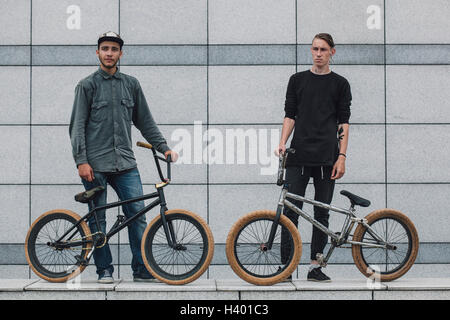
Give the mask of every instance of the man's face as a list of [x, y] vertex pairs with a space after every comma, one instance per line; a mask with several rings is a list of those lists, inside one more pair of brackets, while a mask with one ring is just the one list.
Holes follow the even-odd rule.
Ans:
[[103, 41], [102, 43], [101, 41], [99, 48], [96, 52], [101, 64], [106, 68], [110, 69], [114, 68], [122, 55], [122, 52], [118, 43], [111, 41]]
[[315, 66], [322, 67], [328, 64], [331, 57], [335, 52], [335, 49], [330, 47], [326, 41], [321, 39], [316, 38], [313, 42], [311, 47], [311, 51], [313, 60], [313, 63]]

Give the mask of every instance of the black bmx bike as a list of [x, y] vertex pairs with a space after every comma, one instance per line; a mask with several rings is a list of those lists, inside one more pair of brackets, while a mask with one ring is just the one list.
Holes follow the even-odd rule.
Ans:
[[[262, 210], [249, 213], [240, 218], [230, 229], [226, 242], [226, 250], [227, 258], [232, 269], [239, 277], [248, 282], [257, 285], [270, 285], [283, 281], [298, 267], [302, 251], [302, 243], [298, 229], [283, 213], [285, 206], [331, 237], [331, 243], [326, 255], [320, 254], [316, 257], [321, 266], [326, 266], [329, 259], [335, 248], [351, 248], [354, 262], [361, 273], [374, 280], [385, 281], [391, 281], [397, 279], [406, 273], [414, 263], [418, 253], [419, 239], [415, 226], [405, 214], [393, 209], [381, 209], [373, 211], [363, 218], [356, 216], [356, 206], [366, 207], [370, 206], [370, 201], [344, 190], [340, 192], [350, 200], [350, 209], [339, 208], [295, 194], [289, 192], [285, 179], [285, 166], [287, 154], [294, 153], [295, 149], [287, 149], [285, 153], [280, 155], [277, 185], [282, 187], [276, 211]], [[293, 200], [299, 201], [317, 206], [345, 215], [345, 219], [340, 231], [333, 231], [316, 220], [309, 214], [291, 202]], [[286, 243], [281, 243], [281, 232], [288, 234]]]
[[[40, 277], [50, 282], [65, 282], [79, 275], [87, 266], [94, 251], [107, 243], [110, 238], [129, 225], [140, 216], [160, 205], [160, 214], [149, 223], [144, 232], [141, 244], [142, 258], [147, 269], [154, 277], [167, 284], [178, 285], [184, 284], [194, 281], [206, 271], [212, 259], [214, 250], [214, 241], [212, 233], [206, 222], [199, 216], [189, 211], [181, 209], [168, 210], [164, 194], [164, 187], [170, 183], [171, 174], [170, 167], [170, 156], [166, 159], [157, 155], [151, 144], [141, 142], [137, 142], [138, 146], [152, 150], [154, 158], [161, 182], [155, 185], [157, 191], [142, 196], [95, 207], [94, 202], [95, 197], [104, 190], [102, 185], [75, 195], [75, 200], [84, 203], [89, 203], [91, 209], [83, 218], [74, 212], [64, 209], [51, 210], [38, 217], [30, 227], [25, 240], [25, 252], [27, 261], [32, 270]], [[129, 218], [119, 214], [116, 221], [107, 233], [99, 232], [92, 233], [87, 223], [92, 217], [97, 225], [97, 230], [101, 230], [96, 214], [98, 210], [114, 208], [125, 204], [154, 198], [157, 199], [147, 205], [135, 215]], [[163, 175], [159, 161], [167, 162], [167, 179]]]

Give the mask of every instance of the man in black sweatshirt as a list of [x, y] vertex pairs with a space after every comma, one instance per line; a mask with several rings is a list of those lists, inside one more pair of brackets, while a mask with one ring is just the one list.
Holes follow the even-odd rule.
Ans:
[[[333, 196], [335, 180], [341, 178], [345, 172], [345, 164], [348, 141], [351, 96], [350, 85], [346, 79], [330, 70], [329, 63], [336, 50], [331, 35], [324, 33], [319, 33], [314, 37], [311, 48], [313, 66], [308, 70], [296, 73], [290, 77], [287, 89], [285, 105], [285, 115], [280, 142], [277, 152], [285, 153], [286, 147], [286, 142], [294, 129], [294, 134], [290, 147], [297, 151], [293, 154], [289, 154], [286, 164], [286, 181], [289, 186], [289, 192], [304, 196], [307, 185], [312, 176], [315, 192], [315, 200], [330, 204]], [[311, 263], [307, 278], [312, 281], [329, 282], [330, 278], [323, 273], [317, 259], [317, 254], [322, 254], [328, 240], [328, 236], [317, 228], [313, 227], [311, 243]], [[329, 217], [328, 210], [314, 206], [314, 218], [328, 228]], [[281, 233], [282, 257], [288, 252], [287, 243], [287, 234]], [[285, 214], [298, 226], [298, 215], [286, 208]], [[301, 208], [303, 203], [298, 201], [294, 204]]]

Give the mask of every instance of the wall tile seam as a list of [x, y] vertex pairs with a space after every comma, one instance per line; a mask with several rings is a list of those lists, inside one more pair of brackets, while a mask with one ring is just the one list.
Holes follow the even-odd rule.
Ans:
[[[311, 43], [304, 42], [300, 43], [208, 43], [210, 44], [202, 43], [131, 43], [125, 43], [123, 48], [130, 47], [161, 47], [159, 46], [168, 47], [205, 47], [209, 46], [212, 47], [229, 46], [231, 47], [240, 46], [306, 46], [310, 47]], [[353, 43], [335, 43], [336, 47], [341, 46], [378, 46], [382, 47], [397, 46], [450, 46], [450, 43], [443, 42], [441, 43], [386, 43], [373, 43], [355, 42]], [[15, 47], [22, 47], [26, 48], [35, 47], [90, 47], [97, 48], [96, 44], [71, 43], [73, 44], [0, 44], [0, 48]]]
[[[204, 186], [208, 185], [213, 186], [259, 186], [257, 185], [266, 186], [275, 186], [275, 183], [269, 182], [214, 182], [206, 183], [208, 182], [188, 183], [179, 183], [171, 182], [171, 185], [176, 186]], [[379, 181], [369, 182], [365, 181], [361, 182], [357, 181], [349, 181], [347, 182], [336, 182], [336, 185], [450, 185], [450, 181], [444, 182], [428, 182], [424, 181], [418, 182], [383, 182]], [[56, 187], [69, 186], [74, 186], [83, 187], [83, 184], [73, 183], [9, 183], [5, 182], [0, 184], [0, 186], [6, 187], [11, 186], [32, 186], [37, 187], [42, 186], [46, 187], [51, 186]], [[155, 181], [154, 183], [150, 182], [145, 182], [141, 184], [144, 186], [153, 186], [157, 183], [160, 183]], [[313, 182], [312, 182], [307, 183], [312, 186]]]
[[[394, 127], [395, 126], [446, 126], [450, 125], [450, 122], [385, 122], [358, 122], [356, 123], [350, 123], [351, 126], [383, 126], [385, 125]], [[250, 123], [246, 122], [238, 123], [240, 122], [221, 123], [207, 122], [200, 124], [204, 127], [209, 126], [253, 126], [257, 127], [262, 126], [281, 126], [281, 123], [270, 123], [256, 122]], [[32, 127], [69, 127], [69, 124], [65, 123], [0, 123], [0, 127], [23, 127], [27, 128], [31, 126]], [[156, 125], [161, 126], [177, 126], [194, 127], [196, 124], [188, 123], [156, 123]]]
[[[172, 66], [184, 65], [189, 66], [252, 65], [293, 65], [308, 64], [310, 59], [306, 50], [297, 50], [304, 45], [287, 45], [257, 44], [253, 45], [243, 44], [232, 45], [138, 45], [134, 46], [142, 53], [142, 49], [155, 48], [165, 49], [178, 48], [201, 48], [203, 53], [192, 51], [193, 56], [186, 58], [186, 50], [181, 51], [178, 55], [166, 55], [163, 59], [169, 59], [167, 64], [163, 61], [142, 63], [132, 54], [123, 56], [121, 66], [133, 66], [144, 65], [155, 66], [162, 65]], [[436, 47], [448, 52], [448, 44], [435, 44], [432, 51], [433, 55], [424, 55], [422, 51], [429, 49], [429, 45], [416, 44], [418, 45], [402, 44], [389, 45], [377, 44], [344, 44], [341, 48], [345, 54], [346, 48], [361, 49], [375, 46], [380, 49], [368, 55], [367, 50], [358, 51], [348, 62], [349, 57], [336, 55], [335, 65], [433, 65], [446, 65], [450, 63], [450, 58], [441, 54], [435, 55]], [[52, 53], [49, 58], [46, 47], [64, 51], [73, 48], [79, 49], [86, 48], [95, 48], [95, 46], [71, 45], [38, 45], [28, 48], [30, 52], [24, 53], [35, 56], [35, 62], [31, 66], [89, 66], [98, 64], [94, 56], [88, 56], [84, 59], [69, 63], [58, 62], [53, 58], [57, 53]], [[252, 48], [271, 48], [290, 49], [282, 54], [278, 52], [259, 50], [255, 53], [262, 54], [261, 56], [256, 56]], [[12, 61], [1, 65], [7, 66], [11, 65], [28, 66], [26, 57], [17, 56], [19, 63]], [[399, 47], [405, 47], [409, 53], [405, 58], [403, 54], [400, 61], [399, 56], [395, 54]], [[2, 49], [24, 49], [24, 46], [0, 46], [0, 54]], [[231, 53], [231, 57], [221, 56], [221, 52]], [[248, 63], [246, 54], [251, 56], [254, 62]], [[195, 60], [190, 62], [183, 62], [184, 59]], [[233, 47], [238, 50], [225, 50]], [[50, 59], [51, 63], [46, 63], [46, 59]], [[147, 56], [144, 60], [149, 59]]]

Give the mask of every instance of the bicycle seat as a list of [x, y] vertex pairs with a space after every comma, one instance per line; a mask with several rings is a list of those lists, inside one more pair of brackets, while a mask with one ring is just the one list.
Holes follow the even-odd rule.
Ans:
[[358, 205], [362, 207], [366, 207], [370, 206], [370, 201], [368, 200], [351, 193], [349, 191], [343, 190], [340, 193], [345, 196], [348, 197], [352, 205]]
[[77, 194], [75, 196], [75, 201], [83, 203], [87, 203], [91, 200], [94, 199], [97, 194], [101, 192], [105, 189], [103, 186], [98, 186], [96, 187], [91, 189]]

